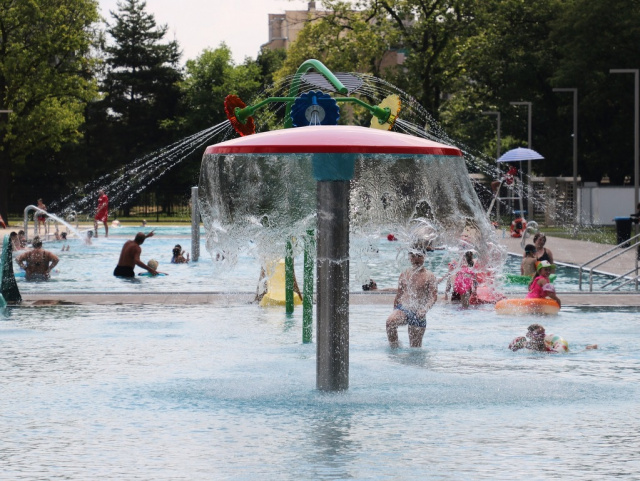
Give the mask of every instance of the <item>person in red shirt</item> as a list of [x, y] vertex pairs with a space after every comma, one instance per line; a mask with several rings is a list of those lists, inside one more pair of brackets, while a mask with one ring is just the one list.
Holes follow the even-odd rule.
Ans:
[[94, 220], [95, 237], [98, 238], [98, 222], [102, 222], [104, 224], [105, 232], [105, 237], [108, 237], [108, 198], [103, 190], [99, 190], [99, 196], [97, 210]]

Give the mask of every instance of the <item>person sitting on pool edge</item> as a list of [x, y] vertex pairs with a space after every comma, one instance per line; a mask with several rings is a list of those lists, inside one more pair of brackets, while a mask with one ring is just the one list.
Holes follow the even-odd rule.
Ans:
[[[564, 340], [558, 336], [547, 335], [544, 327], [537, 323], [530, 325], [527, 329], [526, 337], [521, 336], [514, 339], [509, 345], [509, 350], [516, 351], [522, 349], [527, 349], [540, 352], [568, 352], [568, 346]], [[586, 350], [599, 349], [597, 344], [586, 345]], [[560, 345], [555, 345], [554, 340]], [[548, 340], [545, 342], [545, 337]]]
[[189, 261], [189, 254], [187, 253], [186, 259], [184, 256], [184, 250], [182, 250], [182, 248], [180, 244], [176, 244], [172, 251], [172, 258], [171, 263], [175, 263], [179, 264], [184, 263], [188, 263]]
[[157, 275], [157, 271], [144, 263], [140, 260], [141, 250], [141, 246], [148, 237], [152, 237], [154, 234], [154, 230], [147, 234], [141, 232], [137, 233], [134, 240], [127, 240], [123, 246], [117, 266], [114, 270], [113, 275], [117, 277], [127, 277], [131, 278], [135, 277], [134, 267], [137, 265], [142, 268], [147, 270], [153, 275]]
[[525, 298], [536, 298], [543, 299], [548, 297], [557, 302], [559, 307], [561, 307], [561, 302], [555, 292], [555, 289], [549, 278], [551, 270], [555, 268], [555, 265], [551, 264], [547, 261], [542, 261], [537, 263], [537, 276], [532, 281], [529, 286], [529, 292]]
[[397, 293], [394, 302], [394, 309], [386, 322], [386, 330], [389, 343], [392, 348], [399, 347], [398, 334], [398, 326], [408, 325], [409, 342], [411, 347], [421, 347], [424, 333], [426, 329], [426, 315], [429, 309], [433, 306], [437, 299], [437, 281], [434, 274], [424, 267], [425, 254], [429, 249], [428, 243], [418, 241], [414, 243], [409, 251], [409, 259], [411, 263], [411, 267], [402, 273], [399, 278]]

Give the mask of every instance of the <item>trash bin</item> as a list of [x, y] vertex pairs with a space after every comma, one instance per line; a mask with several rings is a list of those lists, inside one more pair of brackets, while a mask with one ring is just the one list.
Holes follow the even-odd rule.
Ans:
[[616, 225], [617, 243], [620, 244], [626, 242], [620, 247], [629, 247], [630, 243], [624, 241], [627, 241], [630, 239], [631, 235], [632, 221], [630, 217], [615, 217], [614, 220]]

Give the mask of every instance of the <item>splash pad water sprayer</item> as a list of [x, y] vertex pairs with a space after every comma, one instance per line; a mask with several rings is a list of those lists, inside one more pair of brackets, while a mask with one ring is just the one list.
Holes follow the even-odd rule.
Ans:
[[[208, 185], [214, 194], [209, 198], [201, 194], [202, 211], [208, 230], [216, 230], [217, 220], [237, 218], [253, 208], [259, 212], [260, 199], [258, 195], [248, 203], [240, 193], [246, 175], [258, 176], [256, 162], [263, 160], [268, 164], [264, 169], [272, 168], [270, 184], [256, 187], [256, 192], [272, 195], [279, 182], [286, 186], [285, 173], [277, 173], [269, 163], [271, 158], [286, 160], [291, 169], [308, 169], [316, 186], [315, 191], [317, 300], [316, 313], [317, 324], [316, 387], [323, 391], [344, 391], [349, 387], [349, 241], [351, 184], [357, 165], [364, 166], [374, 161], [380, 164], [397, 159], [407, 160], [412, 166], [435, 156], [462, 157], [459, 149], [424, 139], [389, 131], [398, 112], [388, 107], [373, 107], [360, 100], [349, 97], [333, 98], [319, 91], [296, 97], [300, 73], [313, 68], [319, 71], [341, 92], [346, 91], [338, 79], [319, 62], [314, 60], [305, 62], [294, 79], [291, 96], [268, 99], [252, 107], [244, 107], [237, 97], [227, 97], [225, 108], [234, 127], [242, 137], [207, 147], [201, 173], [201, 184]], [[269, 102], [286, 102], [291, 125], [302, 126], [307, 119], [306, 128], [291, 128], [252, 135], [253, 125], [252, 113]], [[339, 116], [332, 107], [338, 102], [354, 102], [369, 109], [384, 129], [347, 126], [328, 125], [324, 122], [337, 122]], [[292, 195], [285, 203], [294, 211], [310, 204], [310, 200], [285, 190], [283, 196]], [[307, 186], [309, 179], [303, 178], [297, 170], [293, 182]], [[308, 227], [307, 216], [299, 222]], [[205, 211], [212, 213], [211, 217], [204, 217]]]

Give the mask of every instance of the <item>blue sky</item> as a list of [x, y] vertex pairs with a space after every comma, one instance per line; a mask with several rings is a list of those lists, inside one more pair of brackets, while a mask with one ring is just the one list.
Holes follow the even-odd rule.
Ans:
[[[183, 52], [182, 62], [195, 58], [206, 48], [216, 48], [223, 40], [230, 47], [235, 61], [240, 64], [246, 56], [256, 58], [261, 45], [268, 41], [268, 13], [282, 13], [286, 10], [306, 10], [308, 1], [302, 0], [146, 0], [146, 11], [154, 15], [157, 24], [166, 24], [170, 28], [166, 38], [178, 40]], [[117, 0], [99, 0], [101, 12], [104, 18], [111, 22], [109, 11], [117, 11]], [[320, 6], [319, 0], [316, 6]]]

